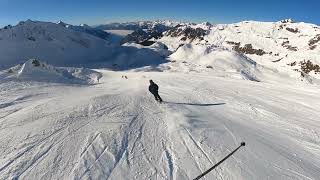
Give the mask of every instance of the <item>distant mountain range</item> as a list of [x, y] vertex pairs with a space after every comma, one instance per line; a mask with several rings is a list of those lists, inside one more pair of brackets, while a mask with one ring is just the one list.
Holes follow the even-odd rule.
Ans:
[[[306, 79], [311, 82], [314, 78], [319, 79], [320, 67], [320, 27], [314, 24], [310, 24], [301, 22], [294, 22], [291, 18], [276, 22], [267, 22], [247, 21], [231, 24], [211, 24], [207, 22], [198, 24], [190, 23], [182, 23], [170, 21], [147, 21], [124, 23], [114, 23], [92, 27], [85, 25], [75, 26], [61, 22], [55, 23], [32, 21], [30, 20], [22, 22], [15, 26], [6, 26], [0, 30], [0, 66], [6, 66], [13, 65], [31, 58], [39, 58], [50, 62], [55, 65], [74, 64], [85, 64], [89, 62], [96, 62], [113, 61], [116, 65], [114, 53], [119, 54], [115, 57], [126, 57], [126, 59], [121, 59], [122, 64], [128, 61], [132, 65], [136, 63], [130, 58], [135, 60], [140, 59], [135, 55], [122, 54], [126, 52], [134, 53], [133, 47], [141, 50], [141, 48], [148, 49], [152, 44], [156, 43], [160, 44], [152, 47], [152, 51], [161, 52], [161, 57], [164, 53], [172, 56], [162, 57], [169, 60], [173, 57], [179, 62], [179, 57], [184, 57], [180, 62], [196, 62], [197, 58], [193, 61], [189, 61], [189, 50], [197, 54], [202, 57], [212, 58], [212, 54], [217, 50], [231, 51], [245, 56], [259, 65], [276, 72], [284, 73], [298, 79]], [[110, 35], [106, 30], [132, 30], [134, 32], [122, 38], [121, 43], [125, 46], [109, 41]], [[175, 54], [184, 45], [183, 51], [179, 51], [179, 56]], [[140, 46], [132, 45], [126, 43], [140, 44]], [[212, 66], [211, 62], [206, 66]]]
[[164, 28], [163, 30], [168, 29], [166, 28], [174, 27], [182, 23], [178, 22], [176, 22], [168, 20], [158, 20], [156, 21], [140, 21], [134, 22], [116, 23], [112, 23], [100, 25], [95, 26], [95, 28], [103, 30], [132, 30], [149, 29], [153, 29], [155, 28], [159, 30], [162, 28]]

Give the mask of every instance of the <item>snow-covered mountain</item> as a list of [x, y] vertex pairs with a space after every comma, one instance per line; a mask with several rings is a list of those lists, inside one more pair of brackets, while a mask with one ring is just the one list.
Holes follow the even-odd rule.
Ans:
[[152, 40], [164, 43], [170, 50], [174, 52], [183, 45], [190, 44], [194, 46], [205, 46], [209, 47], [213, 46], [234, 51], [240, 54], [243, 54], [259, 64], [265, 67], [281, 73], [287, 73], [287, 75], [297, 79], [312, 81], [319, 79], [320, 67], [320, 27], [313, 24], [295, 22], [289, 19], [276, 22], [264, 22], [248, 21], [232, 24], [218, 24], [214, 25], [202, 23], [197, 25], [191, 24], [186, 24], [177, 26], [163, 33], [163, 35], [160, 39], [154, 38]]
[[55, 65], [78, 65], [84, 63], [103, 60], [108, 52], [109, 42], [105, 40], [87, 33], [73, 30], [73, 28], [67, 28], [55, 23], [34, 21], [28, 20], [24, 22], [20, 22], [17, 26], [6, 27], [0, 30], [0, 63], [3, 68], [10, 67], [19, 63], [23, 63], [28, 59], [35, 58], [40, 59]]

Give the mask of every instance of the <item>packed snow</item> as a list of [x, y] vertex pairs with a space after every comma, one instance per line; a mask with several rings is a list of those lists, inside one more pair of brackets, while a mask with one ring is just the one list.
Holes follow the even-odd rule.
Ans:
[[[319, 107], [320, 88], [306, 85], [298, 86], [228, 79], [203, 75], [196, 73], [189, 74], [181, 73], [147, 72], [116, 72], [100, 70], [103, 76], [99, 84], [92, 86], [72, 86], [61, 84], [12, 81], [1, 83], [1, 103], [0, 146], [1, 156], [0, 179], [192, 179], [212, 166], [239, 145], [242, 140], [248, 144], [242, 149], [203, 179], [316, 179], [320, 176]], [[158, 104], [147, 91], [149, 78], [160, 84], [160, 94], [166, 103]], [[128, 79], [120, 77], [126, 75]]]

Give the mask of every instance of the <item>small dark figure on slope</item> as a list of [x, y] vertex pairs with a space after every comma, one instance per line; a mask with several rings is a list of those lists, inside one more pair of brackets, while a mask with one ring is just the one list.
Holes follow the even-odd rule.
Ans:
[[161, 104], [162, 101], [162, 98], [160, 97], [158, 92], [159, 88], [159, 86], [151, 80], [150, 79], [149, 83], [150, 81], [149, 90], [154, 96], [157, 102], [158, 100]]

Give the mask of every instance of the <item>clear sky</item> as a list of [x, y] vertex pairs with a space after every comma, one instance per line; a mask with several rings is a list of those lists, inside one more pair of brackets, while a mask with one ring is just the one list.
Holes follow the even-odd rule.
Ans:
[[15, 25], [18, 21], [30, 19], [55, 22], [61, 20], [71, 24], [78, 24], [85, 23], [90, 25], [101, 24], [109, 22], [118, 22], [142, 20], [168, 19], [181, 21], [200, 22], [208, 21], [214, 23], [224, 23], [237, 22], [243, 20], [276, 21], [287, 18], [291, 18], [297, 21], [303, 21], [320, 25], [320, 0], [154, 0], [156, 1], [148, 0], [0, 0], [0, 27], [9, 24]]

